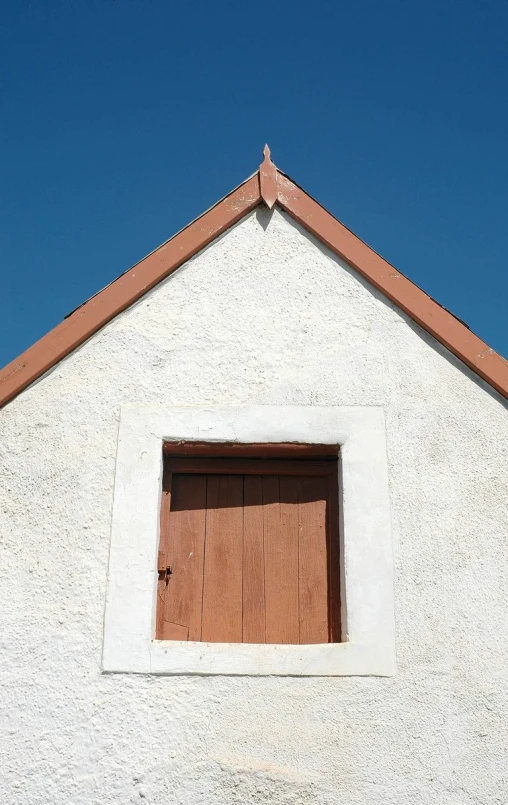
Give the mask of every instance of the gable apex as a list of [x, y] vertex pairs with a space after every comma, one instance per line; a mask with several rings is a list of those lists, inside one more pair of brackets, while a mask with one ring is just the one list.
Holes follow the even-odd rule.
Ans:
[[504, 397], [508, 399], [508, 362], [480, 339], [462, 322], [435, 301], [355, 235], [272, 163], [269, 147], [265, 145], [263, 162], [254, 174], [202, 215], [79, 307], [40, 340], [0, 371], [0, 406], [5, 405], [120, 313], [137, 301], [174, 271], [262, 203], [271, 208], [276, 204], [333, 252], [347, 263], [398, 307]]

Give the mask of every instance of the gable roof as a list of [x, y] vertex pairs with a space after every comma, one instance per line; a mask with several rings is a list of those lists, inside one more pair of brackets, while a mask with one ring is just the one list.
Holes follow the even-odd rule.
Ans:
[[51, 331], [0, 372], [0, 406], [4, 405], [39, 378], [121, 312], [131, 305], [190, 258], [263, 202], [271, 209], [276, 203], [331, 250], [346, 262], [504, 397], [508, 399], [508, 362], [472, 333], [467, 326], [436, 302], [357, 237], [272, 163], [269, 148], [265, 145], [263, 162], [257, 172], [201, 216], [74, 311]]

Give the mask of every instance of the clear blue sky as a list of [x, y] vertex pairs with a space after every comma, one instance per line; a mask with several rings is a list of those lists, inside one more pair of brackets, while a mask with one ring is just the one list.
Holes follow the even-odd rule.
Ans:
[[349, 227], [432, 296], [455, 313], [495, 349], [508, 356], [508, 271], [505, 239], [508, 202], [508, 3], [504, 0], [290, 0], [234, 0], [3, 0], [0, 16], [2, 174], [0, 178], [0, 365], [4, 365], [58, 323], [63, 316], [193, 219], [257, 168], [265, 140], [270, 144], [275, 162]]

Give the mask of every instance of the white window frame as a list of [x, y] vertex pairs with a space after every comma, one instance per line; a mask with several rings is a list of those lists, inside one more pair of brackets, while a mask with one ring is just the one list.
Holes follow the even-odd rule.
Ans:
[[[104, 673], [335, 676], [393, 676], [396, 669], [392, 543], [384, 414], [381, 407], [319, 407], [281, 406], [136, 408], [123, 406], [120, 416], [105, 618], [102, 666]], [[311, 645], [265, 645], [171, 641], [155, 641], [157, 567], [163, 452], [163, 442], [299, 443], [339, 445], [341, 593], [342, 643]]]

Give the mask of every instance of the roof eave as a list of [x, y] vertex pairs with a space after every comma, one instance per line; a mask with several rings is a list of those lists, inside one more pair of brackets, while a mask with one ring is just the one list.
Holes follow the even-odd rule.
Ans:
[[261, 203], [271, 208], [277, 203], [280, 207], [373, 285], [453, 354], [504, 397], [508, 399], [508, 363], [452, 314], [436, 302], [356, 236], [274, 165], [266, 145], [262, 164], [257, 172], [202, 215], [75, 310], [51, 331], [0, 372], [0, 407], [5, 405], [118, 315]]

